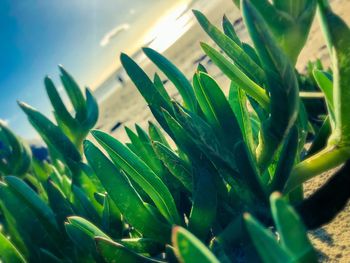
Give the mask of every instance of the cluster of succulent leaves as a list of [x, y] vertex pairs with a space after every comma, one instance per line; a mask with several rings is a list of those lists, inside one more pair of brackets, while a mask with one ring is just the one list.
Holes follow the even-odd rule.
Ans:
[[[35, 109], [23, 103], [18, 103], [46, 144], [50, 153], [49, 160], [39, 160], [33, 157], [26, 143], [11, 132], [4, 123], [0, 123], [0, 224], [0, 261], [7, 262], [233, 262], [240, 260], [251, 262], [317, 262], [316, 254], [306, 235], [306, 230], [316, 228], [330, 221], [344, 206], [349, 196], [350, 164], [345, 165], [323, 186], [307, 199], [303, 198], [302, 182], [344, 163], [350, 156], [349, 134], [350, 120], [348, 113], [350, 74], [350, 30], [342, 20], [332, 12], [326, 0], [273, 0], [244, 0], [235, 2], [241, 8], [245, 24], [251, 37], [253, 46], [241, 41], [227, 17], [223, 19], [223, 32], [212, 24], [201, 12], [193, 11], [202, 27], [223, 52], [205, 43], [201, 44], [203, 50], [231, 81], [229, 95], [225, 95], [219, 85], [208, 73], [203, 65], [199, 65], [191, 82], [165, 57], [148, 47], [143, 50], [146, 55], [178, 89], [183, 101], [174, 101], [168, 94], [159, 75], [155, 74], [153, 81], [128, 55], [121, 54], [122, 65], [146, 101], [158, 124], [150, 122], [147, 131], [136, 125], [135, 131], [125, 128], [131, 142], [125, 144], [104, 132], [92, 129], [98, 119], [98, 106], [90, 91], [86, 89], [85, 96], [73, 78], [60, 66], [61, 81], [73, 107], [72, 111], [68, 110], [52, 81], [45, 77], [46, 90], [54, 110], [53, 114], [57, 125]], [[332, 60], [332, 71], [324, 69], [319, 62], [309, 64], [307, 75], [296, 72], [295, 65], [306, 41], [317, 6]], [[94, 139], [85, 140], [89, 132]]]

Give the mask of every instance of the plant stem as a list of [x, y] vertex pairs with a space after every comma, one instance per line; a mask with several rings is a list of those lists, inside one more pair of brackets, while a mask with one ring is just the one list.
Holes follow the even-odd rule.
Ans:
[[289, 179], [287, 182], [284, 192], [287, 193], [294, 189], [298, 186], [315, 176], [327, 171], [340, 165], [350, 158], [350, 147], [342, 147], [331, 145], [314, 155], [308, 158], [295, 166], [292, 171]]

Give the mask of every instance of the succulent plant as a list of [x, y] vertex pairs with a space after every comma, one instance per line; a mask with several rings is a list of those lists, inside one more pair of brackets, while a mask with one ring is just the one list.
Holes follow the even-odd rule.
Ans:
[[[302, 183], [308, 179], [349, 160], [347, 140], [349, 118], [346, 114], [348, 56], [345, 44], [350, 32], [340, 18], [331, 12], [326, 1], [318, 1], [321, 21], [326, 34], [334, 64], [331, 72], [317, 66], [304, 75], [295, 70], [295, 64], [307, 37], [316, 7], [316, 1], [263, 1], [241, 0], [240, 7], [254, 47], [242, 42], [238, 37], [230, 21], [224, 16], [222, 33], [199, 11], [194, 12], [200, 24], [225, 54], [205, 43], [200, 44], [204, 51], [231, 81], [229, 95], [225, 94], [203, 65], [199, 65], [191, 81], [168, 59], [151, 48], [142, 49], [147, 57], [157, 66], [179, 91], [183, 101], [176, 101], [170, 97], [158, 75], [151, 79], [133, 59], [121, 53], [121, 62], [127, 73], [146, 101], [158, 124], [149, 122], [148, 132], [136, 124], [135, 130], [125, 127], [130, 142], [124, 143], [102, 131], [92, 130], [93, 140], [85, 138], [97, 121], [98, 109], [96, 101], [88, 89], [85, 97], [72, 77], [61, 67], [61, 80], [74, 108], [74, 117], [64, 104], [51, 80], [46, 77], [45, 84], [53, 109], [56, 124], [32, 107], [20, 102], [21, 107], [50, 150], [50, 161], [30, 160], [30, 152], [18, 138], [2, 124], [0, 128], [1, 153], [0, 210], [0, 260], [7, 262], [233, 262], [238, 258], [250, 262], [317, 262], [315, 252], [306, 235], [306, 230], [317, 228], [331, 220], [344, 206], [349, 198], [349, 161], [309, 198], [303, 198]], [[305, 106], [300, 91], [319, 102], [324, 98], [327, 106], [321, 113]], [[307, 85], [319, 86], [318, 94], [306, 89]], [[313, 120], [324, 114], [321, 126]], [[305, 147], [307, 142], [311, 144], [310, 150]], [[277, 20], [281, 19], [281, 24], [272, 23]]]
[[31, 152], [27, 143], [12, 132], [3, 121], [0, 121], [0, 175], [15, 175], [22, 176], [26, 174], [30, 168], [32, 156], [31, 157]]

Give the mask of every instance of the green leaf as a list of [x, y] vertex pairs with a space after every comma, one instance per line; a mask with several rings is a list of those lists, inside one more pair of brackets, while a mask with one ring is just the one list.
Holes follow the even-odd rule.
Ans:
[[158, 255], [160, 253], [164, 250], [164, 245], [163, 245], [156, 241], [152, 239], [146, 238], [126, 238], [118, 240], [118, 242], [127, 248], [137, 253], [154, 255]]
[[60, 129], [47, 118], [35, 109], [24, 103], [18, 103], [22, 109], [26, 114], [30, 122], [33, 126], [39, 133], [46, 143], [54, 148], [58, 152], [68, 165], [72, 165], [72, 163], [78, 163], [82, 160], [79, 152], [72, 142], [68, 138]]
[[[229, 20], [226, 15], [223, 16], [222, 25], [223, 29], [226, 36], [227, 36], [234, 41], [237, 45], [241, 47], [242, 46], [242, 42], [241, 41], [237, 35], [237, 34], [234, 28], [232, 23]], [[199, 17], [203, 17], [203, 15], [198, 13], [198, 15]], [[203, 22], [206, 21], [202, 18]]]
[[107, 263], [121, 262], [126, 263], [143, 263], [147, 262], [152, 263], [159, 263], [164, 261], [160, 261], [145, 257], [134, 252], [124, 246], [123, 245], [101, 237], [96, 237], [98, 238], [95, 238], [96, 245], [99, 252], [103, 258]]
[[159, 69], [169, 78], [171, 82], [173, 82], [175, 86], [178, 90], [182, 97], [186, 108], [192, 111], [197, 112], [197, 104], [192, 87], [190, 83], [187, 78], [182, 74], [178, 68], [167, 59], [163, 56], [154, 50], [150, 48], [142, 48], [147, 57], [152, 60], [153, 63], [156, 64]]
[[171, 100], [171, 98], [165, 88], [163, 82], [157, 73], [155, 73], [153, 79], [154, 85], [158, 91], [166, 101], [170, 102]]
[[192, 192], [193, 185], [192, 180], [192, 178], [191, 167], [173, 152], [171, 149], [159, 142], [155, 141], [153, 144], [153, 146], [158, 157], [164, 164], [168, 169], [173, 176], [179, 180], [186, 189], [190, 192]]
[[[29, 261], [34, 260], [38, 260], [37, 247], [40, 247], [60, 252], [61, 237], [56, 226], [51, 225], [56, 224], [54, 215], [50, 208], [35, 194], [30, 193], [35, 191], [29, 189], [26, 194], [21, 191], [22, 186], [13, 188], [1, 182], [0, 185], [0, 201], [2, 213], [5, 219], [6, 227], [13, 243], [18, 247], [23, 254]], [[28, 199], [26, 195], [30, 195]], [[30, 188], [27, 185], [26, 188]]]
[[214, 163], [218, 162], [217, 165], [219, 167], [223, 166], [233, 170], [234, 172], [236, 169], [236, 162], [233, 156], [233, 145], [224, 141], [221, 135], [220, 139], [218, 135], [210, 125], [205, 121], [197, 115], [193, 113], [185, 112], [183, 108], [178, 104], [174, 104], [175, 106], [177, 119], [179, 120], [181, 126], [185, 129], [187, 133], [186, 135], [191, 142], [190, 142], [193, 146], [189, 150], [189, 157], [193, 159], [194, 158], [200, 158], [203, 154], [207, 156], [209, 160], [213, 161]]
[[325, 147], [326, 147], [328, 139], [331, 134], [332, 130], [329, 118], [328, 116], [324, 121], [318, 132], [315, 137], [307, 153], [306, 157], [308, 157], [320, 151]]
[[73, 202], [74, 205], [77, 211], [80, 211], [81, 214], [92, 222], [96, 223], [100, 222], [100, 217], [92, 204], [92, 203], [87, 196], [84, 189], [81, 188], [73, 184], [72, 186]]
[[216, 82], [207, 74], [202, 72], [195, 75], [193, 82], [196, 96], [199, 104], [209, 124], [219, 133], [223, 136], [228, 143], [233, 145], [242, 138], [241, 129], [240, 131], [239, 125], [235, 116], [231, 108], [222, 91]]
[[168, 111], [164, 110], [162, 111], [163, 115], [166, 122], [171, 132], [172, 139], [173, 139], [178, 147], [185, 152], [192, 156], [196, 154], [197, 150], [187, 132], [180, 124]]
[[216, 217], [217, 213], [217, 190], [213, 176], [205, 167], [195, 167], [194, 170], [195, 185], [193, 197], [193, 204], [189, 218], [188, 229], [198, 238], [204, 242], [208, 236], [209, 232]]
[[122, 216], [119, 210], [107, 193], [106, 193], [103, 198], [103, 203], [102, 220], [101, 224], [104, 231], [108, 233], [113, 237], [119, 238], [122, 236], [123, 228], [123, 221]]
[[26, 261], [24, 258], [14, 245], [10, 242], [11, 241], [7, 238], [0, 232], [0, 260], [4, 262], [19, 263], [25, 263]]
[[[260, 67], [248, 54], [246, 54], [240, 45], [222, 32], [208, 21], [208, 20], [203, 14], [198, 11], [194, 10], [193, 12], [201, 26], [206, 32], [224, 52], [228, 55], [230, 59], [232, 59], [241, 71], [251, 79], [255, 80], [259, 83], [264, 83], [265, 77], [264, 71]], [[206, 52], [209, 57], [211, 56]]]
[[333, 66], [333, 75], [334, 79], [333, 88], [333, 101], [335, 117], [335, 137], [331, 139], [337, 142], [333, 142], [350, 145], [350, 119], [348, 115], [350, 108], [349, 102], [350, 98], [350, 93], [349, 89], [350, 81], [350, 49], [349, 45], [350, 41], [350, 29], [344, 21], [340, 17], [333, 13], [327, 1], [323, 0], [318, 0], [320, 13], [319, 11], [322, 28], [329, 48]]
[[32, 190], [29, 186], [20, 179], [16, 177], [12, 176], [6, 176], [4, 179], [9, 188], [16, 196], [22, 200], [22, 202], [32, 209], [41, 220], [42, 223], [47, 227], [50, 232], [57, 232], [54, 234], [58, 235], [57, 230], [58, 232], [58, 226], [55, 220], [54, 214], [50, 207]]
[[278, 160], [274, 175], [271, 182], [269, 187], [271, 192], [276, 191], [282, 191], [287, 181], [292, 169], [294, 165], [298, 147], [298, 132], [295, 126], [290, 132], [284, 143], [283, 147], [279, 156], [279, 160]]
[[90, 90], [91, 89], [86, 88], [85, 92], [86, 96], [86, 100], [87, 114], [86, 119], [82, 122], [82, 126], [86, 128], [86, 130], [93, 128], [96, 123], [98, 119], [99, 111], [97, 102]]
[[0, 140], [1, 144], [0, 155], [0, 172], [6, 175], [17, 175], [21, 176], [28, 172], [31, 166], [32, 158], [32, 154], [30, 149], [27, 143], [13, 133], [7, 126], [4, 122], [0, 120]]
[[148, 135], [140, 126], [136, 124], [135, 127], [140, 140], [144, 146], [147, 152], [149, 160], [150, 160], [149, 165], [158, 176], [163, 177], [165, 172], [164, 169], [164, 168], [161, 162], [157, 157], [152, 146], [152, 143]]
[[263, 127], [262, 140], [257, 150], [259, 166], [263, 169], [270, 163], [281, 142], [295, 122], [297, 118], [299, 107], [299, 93], [298, 84], [294, 68], [287, 57], [286, 57], [273, 38], [270, 31], [261, 15], [249, 1], [243, 0], [242, 4], [243, 17], [256, 49], [259, 56], [268, 81], [271, 100], [271, 115]]
[[153, 107], [157, 109], [164, 108], [171, 112], [171, 103], [165, 99], [144, 71], [127, 55], [122, 53], [120, 57], [121, 62], [124, 68], [131, 79], [135, 85], [150, 107]]
[[78, 124], [77, 122], [72, 116], [67, 109], [62, 100], [52, 80], [48, 77], [47, 76], [44, 80], [46, 91], [52, 106], [53, 106], [55, 114], [59, 117], [60, 121], [65, 122], [63, 123], [71, 128], [76, 127], [76, 129]]
[[[138, 125], [136, 125], [138, 133], [138, 135], [133, 132], [132, 130], [127, 127], [125, 127], [126, 132], [129, 138], [132, 143], [133, 144], [127, 147], [130, 149], [152, 169], [155, 174], [161, 178], [162, 178], [163, 172], [162, 167], [160, 162], [156, 157], [153, 149], [151, 145], [151, 142], [147, 134], [144, 133]], [[140, 135], [140, 133], [142, 135], [142, 139]]]
[[118, 168], [99, 150], [91, 142], [87, 141], [84, 144], [84, 150], [86, 158], [109, 195], [116, 205], [125, 219], [135, 228], [146, 236], [153, 238], [162, 243], [167, 242], [170, 237], [170, 227], [157, 219], [146, 207], [139, 195], [132, 186], [130, 182], [124, 174], [120, 172]]
[[277, 43], [293, 64], [294, 66], [301, 51], [304, 46], [308, 36], [316, 9], [316, 0], [274, 0], [273, 4], [267, 0], [250, 0], [250, 3], [253, 5], [263, 18]]
[[314, 69], [313, 74], [318, 86], [322, 91], [325, 97], [326, 101], [327, 108], [330, 115], [332, 127], [335, 128], [335, 123], [334, 108], [333, 87], [333, 80], [331, 75], [326, 72], [316, 69]]
[[70, 216], [74, 215], [74, 213], [70, 203], [69, 202], [57, 185], [50, 180], [48, 180], [47, 187], [47, 191], [49, 202], [51, 208], [55, 214], [55, 216], [57, 223], [61, 230], [63, 228], [63, 224], [65, 220], [68, 216]]
[[256, 147], [255, 142], [253, 136], [252, 126], [249, 114], [247, 107], [247, 98], [244, 91], [240, 89], [233, 83], [232, 82], [230, 86], [229, 99], [229, 103], [232, 109], [239, 124], [242, 136], [244, 137], [244, 140], [249, 147], [251, 153], [255, 153], [255, 149]]
[[105, 233], [90, 222], [83, 218], [77, 216], [73, 216], [68, 218], [65, 224], [66, 231], [70, 239], [74, 242], [75, 246], [79, 248], [85, 254], [84, 257], [88, 256], [89, 259], [89, 254], [95, 258], [94, 262], [99, 262], [95, 244], [94, 239], [96, 237], [101, 237], [111, 240]]
[[279, 234], [280, 234], [281, 244], [283, 248], [289, 251], [296, 263], [297, 262], [317, 262], [316, 254], [307, 236], [306, 229], [298, 215], [294, 209], [277, 193], [273, 193], [270, 198], [272, 214]]
[[197, 69], [197, 73], [198, 72], [208, 73], [207, 69], [204, 67], [205, 66], [200, 63], [198, 63]]
[[66, 91], [70, 100], [71, 101], [76, 113], [76, 118], [79, 120], [83, 121], [86, 117], [87, 112], [85, 99], [82, 92], [80, 88], [76, 82], [73, 78], [63, 67], [63, 66], [59, 65], [59, 69], [61, 73], [60, 77], [64, 88]]
[[93, 238], [97, 236], [102, 237], [109, 239], [109, 238], [103, 231], [98, 228], [93, 224], [87, 220], [81, 217], [76, 216], [72, 216], [67, 218], [67, 223], [78, 228], [88, 235], [89, 237]]
[[243, 179], [248, 186], [249, 190], [254, 193], [255, 196], [258, 196], [260, 201], [264, 204], [267, 202], [267, 199], [264, 186], [262, 183], [257, 171], [257, 167], [254, 164], [253, 160], [251, 160], [251, 156], [249, 154], [247, 147], [242, 140], [235, 145], [234, 154], [236, 161], [237, 166], [239, 173], [243, 178]]
[[292, 262], [290, 254], [280, 246], [275, 237], [270, 231], [264, 228], [262, 224], [261, 224], [249, 214], [246, 213], [244, 216], [245, 223], [250, 236], [253, 243], [263, 262], [268, 263], [283, 263]]
[[223, 72], [226, 76], [238, 86], [247, 92], [247, 94], [256, 100], [259, 104], [266, 112], [270, 112], [270, 107], [269, 102], [270, 100], [266, 93], [267, 92], [251, 79], [234, 64], [227, 59], [219, 52], [205, 43], [200, 43], [203, 50], [213, 61]]
[[113, 161], [118, 165], [148, 194], [164, 217], [171, 223], [181, 224], [181, 220], [176, 208], [174, 200], [169, 190], [161, 180], [139, 157], [117, 140], [108, 134], [96, 130], [91, 133], [99, 143], [108, 153]]
[[152, 122], [148, 122], [149, 126], [148, 132], [150, 137], [153, 142], [159, 142], [166, 146], [166, 147], [171, 148], [169, 144], [161, 130], [154, 124]]
[[192, 234], [188, 231], [183, 228], [179, 227], [173, 227], [172, 242], [175, 249], [175, 252], [178, 258], [181, 262], [192, 263], [200, 262], [203, 263], [219, 263], [219, 261], [211, 251], [199, 240]]

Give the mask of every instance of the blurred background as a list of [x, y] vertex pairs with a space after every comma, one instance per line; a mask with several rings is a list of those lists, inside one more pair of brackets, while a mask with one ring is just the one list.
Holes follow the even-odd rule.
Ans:
[[118, 71], [120, 66], [119, 59], [120, 51], [133, 56], [137, 61], [142, 61], [143, 57], [139, 51], [141, 46], [149, 46], [160, 52], [164, 51], [194, 24], [191, 8], [206, 9], [213, 1], [197, 0], [135, 0], [131, 1], [119, 0], [90, 1], [76, 0], [26, 0], [20, 1], [2, 0], [0, 4], [0, 30], [1, 34], [0, 49], [0, 119], [5, 120], [12, 129], [21, 136], [27, 139], [32, 139], [38, 137], [24, 115], [16, 104], [16, 100], [24, 101], [51, 117], [49, 101], [46, 95], [43, 83], [44, 76], [48, 75], [54, 80], [60, 91], [64, 95], [59, 79], [57, 65], [62, 64], [75, 78], [81, 86], [88, 86], [93, 90], [98, 100], [102, 101], [113, 90], [117, 88], [123, 78]]

